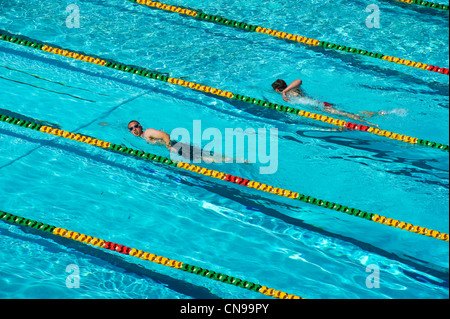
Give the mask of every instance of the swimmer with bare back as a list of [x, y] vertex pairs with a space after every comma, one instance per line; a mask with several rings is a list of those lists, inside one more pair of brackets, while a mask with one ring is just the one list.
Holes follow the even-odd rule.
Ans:
[[[279, 79], [273, 83], [272, 87], [276, 92], [281, 93], [284, 101], [289, 101], [291, 97], [298, 97], [296, 96], [306, 97], [306, 95], [300, 87], [302, 83], [302, 80], [298, 79], [294, 81], [288, 85], [283, 79]], [[334, 114], [345, 117], [355, 120], [367, 123], [374, 126], [379, 126], [369, 122], [362, 117], [365, 116], [370, 118], [376, 115], [384, 115], [387, 113], [385, 111], [375, 112], [363, 111], [359, 112], [365, 115], [354, 114], [344, 111], [338, 110], [332, 106], [332, 104], [323, 101], [324, 105], [321, 111], [332, 114]]]

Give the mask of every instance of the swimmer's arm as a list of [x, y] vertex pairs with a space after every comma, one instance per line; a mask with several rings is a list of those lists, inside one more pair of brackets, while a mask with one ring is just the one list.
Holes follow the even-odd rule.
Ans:
[[286, 101], [288, 101], [287, 95], [285, 94], [291, 90], [297, 88], [302, 84], [302, 80], [298, 79], [294, 81], [289, 85], [282, 91], [283, 99]]
[[294, 81], [288, 86], [287, 86], [285, 90], [282, 90], [287, 92], [290, 91], [292, 89], [297, 88], [302, 84], [302, 80], [298, 79]]
[[144, 132], [143, 136], [146, 140], [151, 142], [154, 140], [162, 144], [164, 144], [170, 151], [171, 145], [170, 137], [167, 133], [160, 131], [152, 129], [148, 129]]

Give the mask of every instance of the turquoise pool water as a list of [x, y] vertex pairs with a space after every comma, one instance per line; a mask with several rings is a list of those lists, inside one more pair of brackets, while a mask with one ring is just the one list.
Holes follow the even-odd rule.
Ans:
[[[202, 176], [138, 160], [76, 142], [0, 122], [0, 210], [168, 257], [307, 298], [448, 298], [449, 243]], [[138, 119], [143, 125], [168, 132], [181, 127], [192, 132], [194, 120], [201, 120], [202, 128], [278, 128], [278, 169], [274, 175], [260, 175], [260, 164], [200, 164], [206, 167], [448, 233], [449, 157], [447, 152], [415, 146], [356, 131], [339, 130], [325, 124], [248, 105], [218, 99], [187, 89], [0, 41], [0, 111], [48, 122], [66, 130], [166, 156], [166, 150], [133, 137], [126, 129], [129, 120]], [[3, 1], [0, 10], [0, 29], [67, 48], [165, 73], [175, 77], [274, 102], [286, 104], [269, 86], [276, 78], [303, 79], [303, 88], [312, 99], [294, 101], [295, 107], [314, 112], [313, 100], [326, 101], [347, 112], [386, 110], [388, 115], [370, 119], [384, 129], [448, 145], [448, 76], [359, 56], [326, 51], [196, 20], [121, 0], [103, 1]], [[0, 298], [259, 298], [263, 295], [135, 258], [39, 235], [5, 223], [0, 223]], [[170, 4], [195, 8], [240, 21], [444, 67], [449, 66], [448, 14], [389, 1], [259, 1], [202, 1], [172, 0]], [[365, 7], [376, 3], [380, 9], [380, 29], [367, 29]], [[80, 29], [65, 27], [67, 5], [76, 3], [80, 9]], [[80, 288], [66, 288], [67, 265], [77, 265], [80, 275]], [[380, 268], [380, 287], [371, 289], [366, 286], [369, 264]]]

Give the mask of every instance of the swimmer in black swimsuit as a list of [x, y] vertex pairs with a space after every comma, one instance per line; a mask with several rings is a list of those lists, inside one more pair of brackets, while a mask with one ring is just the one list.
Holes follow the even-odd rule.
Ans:
[[[272, 84], [272, 88], [277, 92], [282, 94], [284, 101], [289, 101], [288, 95], [293, 97], [298, 96], [307, 97], [300, 87], [302, 83], [302, 80], [298, 79], [294, 81], [288, 86], [285, 81], [281, 79], [279, 79]], [[379, 126], [369, 122], [363, 118], [363, 115], [354, 114], [347, 112], [338, 110], [332, 106], [332, 104], [323, 101], [324, 105], [322, 110], [316, 108], [317, 110], [332, 114], [343, 116], [348, 118], [366, 123], [375, 126]], [[369, 118], [370, 118], [376, 115], [384, 115], [387, 113], [384, 111], [374, 112], [364, 111], [359, 112], [362, 113]]]
[[207, 163], [221, 163], [226, 161], [232, 164], [233, 159], [228, 158], [219, 154], [214, 154], [211, 150], [208, 155], [204, 154], [203, 150], [197, 148], [191, 145], [171, 140], [169, 134], [161, 131], [149, 128], [144, 130], [140, 123], [134, 120], [129, 122], [128, 129], [134, 136], [143, 138], [145, 140], [149, 143], [154, 144], [161, 144], [165, 146], [171, 153], [177, 154], [188, 160], [192, 161], [196, 160], [199, 161], [203, 161]]

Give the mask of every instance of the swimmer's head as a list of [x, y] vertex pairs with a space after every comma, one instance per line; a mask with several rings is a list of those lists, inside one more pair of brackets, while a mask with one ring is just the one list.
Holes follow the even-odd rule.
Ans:
[[277, 79], [273, 84], [272, 82], [272, 87], [275, 91], [280, 92], [281, 92], [288, 87], [285, 81], [281, 79]]
[[142, 135], [143, 131], [143, 129], [139, 122], [134, 120], [128, 123], [128, 130], [134, 135], [138, 137]]

